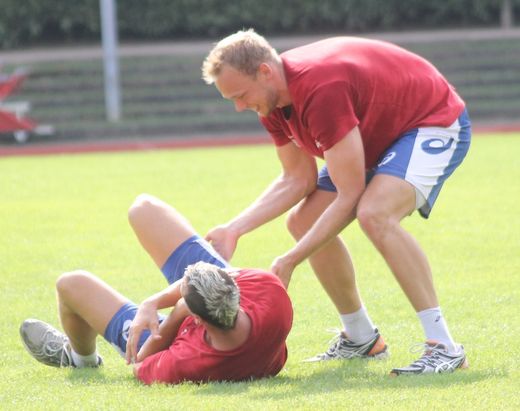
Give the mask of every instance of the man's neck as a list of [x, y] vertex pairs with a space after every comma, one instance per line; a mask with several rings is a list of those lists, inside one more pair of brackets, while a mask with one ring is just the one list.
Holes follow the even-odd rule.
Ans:
[[206, 335], [205, 333], [206, 342], [214, 348], [221, 351], [230, 351], [235, 349], [244, 344], [250, 335], [251, 327], [251, 321], [248, 315], [241, 309], [238, 313], [236, 322], [234, 328], [230, 330], [221, 330], [215, 327], [210, 326], [206, 327]]
[[278, 55], [278, 58], [275, 64], [276, 80], [276, 87], [279, 94], [279, 98], [278, 102], [277, 107], [281, 108], [292, 104], [292, 100], [288, 89], [288, 85], [286, 77], [283, 63], [282, 59]]

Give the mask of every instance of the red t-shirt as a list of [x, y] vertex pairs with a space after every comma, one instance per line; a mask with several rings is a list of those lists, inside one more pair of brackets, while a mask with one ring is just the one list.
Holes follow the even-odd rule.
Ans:
[[193, 317], [189, 316], [184, 320], [172, 345], [167, 349], [146, 358], [139, 369], [138, 378], [147, 385], [154, 382], [177, 383], [184, 381], [236, 381], [273, 376], [281, 370], [287, 359], [287, 349], [285, 341], [292, 325], [292, 306], [287, 293], [280, 280], [272, 274], [255, 269], [243, 269], [235, 279], [240, 291], [240, 305], [251, 321], [251, 330], [248, 339], [239, 347], [231, 351], [219, 351], [207, 344], [204, 338], [205, 331], [202, 325], [197, 325]]
[[452, 124], [464, 110], [464, 103], [453, 88], [434, 66], [424, 59], [395, 45], [380, 41], [348, 37], [338, 37], [324, 40], [291, 50], [281, 54], [289, 91], [292, 101], [292, 110], [288, 121], [284, 116], [282, 109], [277, 108], [269, 117], [259, 117], [278, 147], [292, 141], [311, 155], [323, 158], [323, 152], [331, 148], [356, 126], [359, 126], [365, 151], [365, 165], [367, 169], [372, 168], [385, 149], [404, 132], [419, 127], [433, 126], [446, 127]]

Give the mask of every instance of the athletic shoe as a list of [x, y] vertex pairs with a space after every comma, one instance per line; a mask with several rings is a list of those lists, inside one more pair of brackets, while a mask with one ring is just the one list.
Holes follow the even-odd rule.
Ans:
[[[24, 345], [27, 350], [35, 359], [44, 364], [55, 367], [76, 367], [72, 360], [71, 347], [67, 336], [45, 322], [33, 319], [28, 319], [23, 322], [20, 328], [20, 334]], [[98, 356], [98, 366], [102, 365], [102, 359]]]
[[406, 375], [432, 374], [437, 373], [448, 373], [453, 372], [457, 369], [461, 369], [468, 368], [468, 363], [465, 354], [464, 349], [462, 345], [459, 346], [459, 352], [455, 354], [450, 354], [446, 346], [434, 341], [427, 341], [424, 345], [420, 344], [421, 348], [425, 348], [423, 355], [417, 360], [407, 367], [393, 369], [390, 374], [391, 376]]
[[316, 362], [339, 359], [365, 358], [382, 359], [387, 358], [389, 354], [387, 346], [376, 328], [375, 332], [375, 336], [367, 342], [360, 344], [355, 343], [349, 340], [345, 333], [341, 331], [334, 337], [327, 352], [319, 354], [311, 358], [304, 360], [304, 362]]

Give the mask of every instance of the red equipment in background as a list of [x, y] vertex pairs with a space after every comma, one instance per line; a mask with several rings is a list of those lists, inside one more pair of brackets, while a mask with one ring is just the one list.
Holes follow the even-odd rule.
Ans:
[[42, 135], [54, 134], [54, 128], [49, 125], [39, 125], [34, 121], [26, 116], [30, 109], [30, 103], [26, 101], [16, 102], [5, 102], [6, 98], [13, 94], [22, 84], [28, 76], [28, 71], [23, 68], [18, 68], [11, 74], [0, 74], [0, 133], [7, 134], [12, 134], [17, 142], [22, 143], [27, 141], [31, 133]]

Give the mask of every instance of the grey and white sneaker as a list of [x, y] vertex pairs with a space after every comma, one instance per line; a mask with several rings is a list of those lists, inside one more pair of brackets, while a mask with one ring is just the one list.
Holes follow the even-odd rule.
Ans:
[[376, 328], [375, 332], [375, 336], [370, 340], [364, 343], [360, 344], [355, 343], [349, 340], [345, 333], [341, 331], [334, 337], [327, 352], [319, 354], [313, 357], [304, 360], [304, 362], [316, 362], [339, 359], [365, 358], [382, 359], [389, 357], [388, 347]]
[[420, 344], [420, 347], [425, 349], [423, 355], [417, 360], [408, 366], [406, 367], [392, 369], [390, 376], [407, 375], [433, 374], [440, 373], [449, 373], [453, 372], [457, 369], [461, 369], [468, 368], [468, 362], [462, 345], [460, 345], [459, 352], [455, 354], [450, 354], [446, 346], [434, 341], [428, 341], [424, 344]]
[[[75, 367], [71, 354], [71, 347], [67, 336], [48, 324], [42, 321], [33, 319], [26, 319], [20, 327], [20, 334], [24, 345], [27, 350], [35, 359], [44, 364], [55, 367]], [[98, 366], [102, 364], [102, 359], [98, 356]]]

